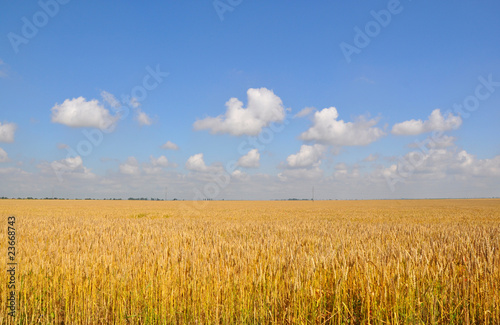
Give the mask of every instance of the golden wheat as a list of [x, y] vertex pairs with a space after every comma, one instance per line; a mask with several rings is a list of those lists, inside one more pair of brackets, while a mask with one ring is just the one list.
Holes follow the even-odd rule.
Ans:
[[15, 319], [7, 315], [7, 272], [0, 272], [0, 324], [251, 324], [385, 324], [500, 323], [500, 200], [336, 201], [296, 202], [206, 202], [201, 211], [192, 208], [200, 202], [94, 201], [41, 201], [0, 200], [0, 215], [3, 221], [0, 242], [6, 266], [7, 260], [7, 216], [16, 215], [17, 245], [17, 315]]

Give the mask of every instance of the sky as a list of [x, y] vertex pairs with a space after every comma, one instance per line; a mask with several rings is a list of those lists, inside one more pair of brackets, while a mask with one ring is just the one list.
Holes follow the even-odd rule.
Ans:
[[455, 198], [500, 197], [500, 83], [499, 2], [401, 0], [353, 2], [327, 1], [278, 1], [244, 0], [126, 1], [114, 2], [63, 0], [44, 0], [27, 2], [3, 1], [0, 5], [0, 197], [120, 198], [139, 197], [187, 200], [263, 200], [299, 198], [334, 199]]

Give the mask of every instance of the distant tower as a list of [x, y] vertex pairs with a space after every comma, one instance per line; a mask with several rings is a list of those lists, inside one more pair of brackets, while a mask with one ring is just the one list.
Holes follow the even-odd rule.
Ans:
[[165, 187], [165, 199], [163, 200], [167, 201], [168, 187]]
[[312, 188], [312, 201], [314, 201], [314, 185]]

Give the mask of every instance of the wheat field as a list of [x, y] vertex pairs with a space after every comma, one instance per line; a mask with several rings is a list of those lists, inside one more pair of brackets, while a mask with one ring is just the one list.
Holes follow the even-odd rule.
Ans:
[[131, 201], [0, 200], [0, 214], [3, 222], [0, 243], [5, 268], [7, 264], [7, 217], [16, 216], [17, 283], [15, 319], [7, 314], [7, 272], [0, 272], [0, 324], [500, 324], [500, 199], [478, 200], [314, 201], [235, 201], [231, 202]]

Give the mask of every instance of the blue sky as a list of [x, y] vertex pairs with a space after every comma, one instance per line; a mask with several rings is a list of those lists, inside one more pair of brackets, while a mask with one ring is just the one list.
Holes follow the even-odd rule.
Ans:
[[139, 2], [123, 0], [120, 4], [61, 0], [44, 0], [29, 3], [1, 2], [0, 16], [0, 196], [67, 197], [163, 197], [167, 186], [169, 198], [259, 199], [310, 198], [313, 185], [317, 199], [459, 197], [500, 197], [500, 147], [498, 125], [500, 118], [500, 84], [499, 3], [494, 1], [457, 1], [452, 3], [421, 1], [374, 1], [362, 3], [250, 1], [246, 0]]

